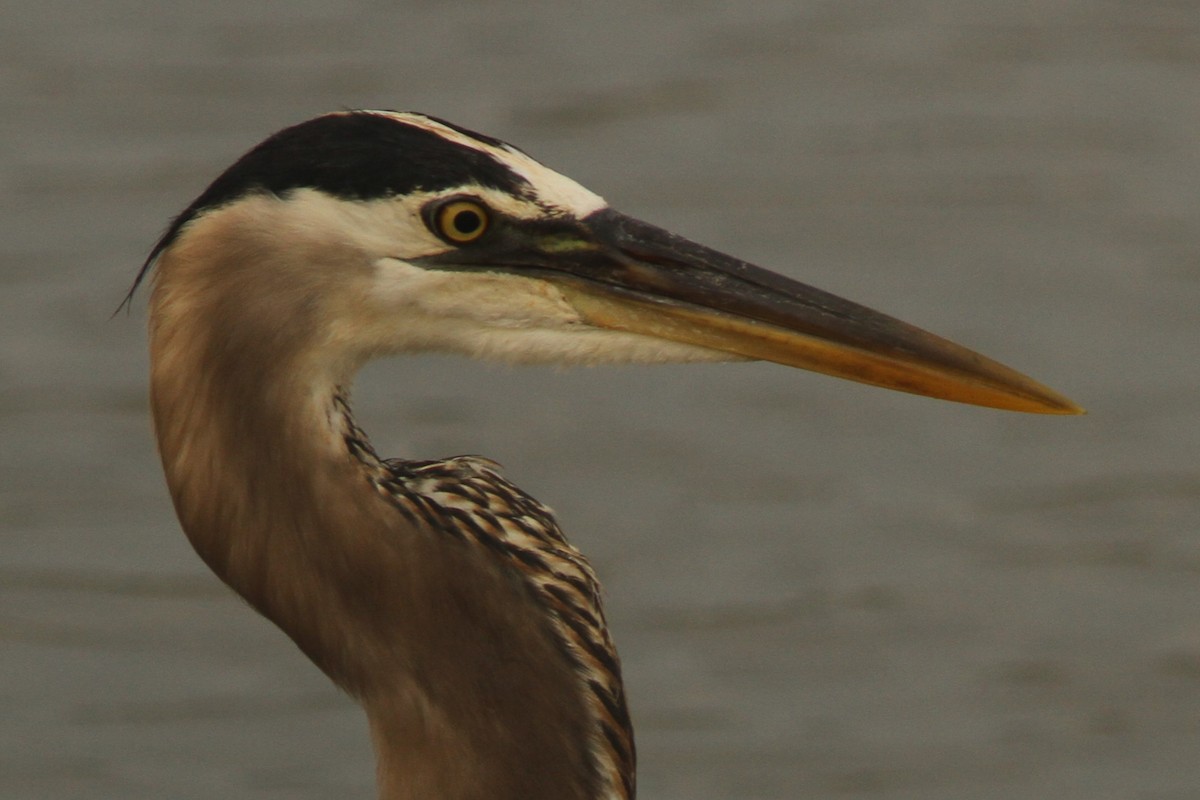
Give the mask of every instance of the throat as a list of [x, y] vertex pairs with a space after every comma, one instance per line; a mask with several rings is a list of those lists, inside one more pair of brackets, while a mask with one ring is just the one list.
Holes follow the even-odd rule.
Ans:
[[[164, 469], [181, 524], [195, 549], [216, 574], [282, 630], [321, 669], [366, 709], [378, 758], [381, 797], [390, 800], [600, 800], [632, 797], [632, 741], [624, 742], [621, 758], [611, 758], [595, 709], [618, 702], [617, 738], [628, 736], [616, 657], [587, 656], [610, 672], [606, 696], [598, 704], [563, 636], [562, 609], [553, 607], [498, 545], [461, 533], [463, 494], [439, 496], [428, 490], [429, 466], [453, 462], [383, 462], [351, 416], [346, 393], [336, 382], [305, 379], [303, 370], [246, 368], [226, 350], [193, 345], [190, 353], [162, 327], [152, 333], [152, 406]], [[507, 504], [529, 499], [505, 481]], [[576, 551], [557, 539], [549, 544], [574, 558]], [[598, 605], [591, 617], [604, 630]], [[444, 475], [462, 479], [455, 466]], [[528, 513], [544, 508], [529, 500]]]
[[369, 465], [380, 468], [369, 443], [348, 417], [344, 393], [337, 385], [304, 385], [282, 370], [239, 375], [212, 358], [184, 385], [158, 363], [152, 363], [152, 407], [164, 471], [182, 528], [198, 554], [221, 579], [288, 634], [307, 655], [342, 687], [356, 693], [363, 680], [363, 666], [345, 655], [353, 628], [329, 622], [338, 618], [355, 620], [346, 605], [354, 600], [355, 588], [371, 584], [373, 556], [379, 547], [360, 533], [377, 523], [381, 504], [370, 494]]

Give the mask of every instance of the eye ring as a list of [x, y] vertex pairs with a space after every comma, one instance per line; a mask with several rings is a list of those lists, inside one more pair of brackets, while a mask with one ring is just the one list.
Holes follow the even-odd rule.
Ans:
[[490, 213], [488, 208], [478, 201], [471, 199], [460, 198], [448, 201], [437, 207], [432, 216], [433, 230], [439, 237], [452, 244], [467, 244], [478, 240], [488, 229], [490, 222]]

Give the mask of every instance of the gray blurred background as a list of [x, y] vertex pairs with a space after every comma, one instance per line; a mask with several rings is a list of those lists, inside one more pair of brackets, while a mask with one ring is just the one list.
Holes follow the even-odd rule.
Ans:
[[161, 480], [147, 418], [144, 295], [130, 314], [109, 318], [162, 226], [239, 154], [275, 129], [342, 106], [418, 109], [509, 140], [604, 195], [622, 210], [940, 332], [1038, 377], [1091, 409], [1088, 418], [1032, 418], [912, 398], [763, 364], [579, 370], [505, 369], [450, 359], [404, 359], [369, 367], [356, 389], [360, 420], [386, 455], [487, 454], [550, 506], [602, 574], [638, 731], [642, 798], [1190, 799], [1200, 797], [1200, 14], [1196, 2], [620, 2], [583, 4], [452, 2], [167, 3], [10, 1], [0, 4], [0, 798], [371, 798], [374, 768], [363, 718], [288, 642], [208, 575], [179, 532]]

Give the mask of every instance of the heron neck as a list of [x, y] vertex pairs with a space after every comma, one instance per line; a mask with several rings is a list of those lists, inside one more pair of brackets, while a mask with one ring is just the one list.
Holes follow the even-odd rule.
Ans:
[[181, 525], [202, 559], [228, 584], [286, 633], [329, 677], [355, 697], [366, 709], [379, 764], [380, 797], [389, 800], [550, 800], [597, 800], [599, 785], [590, 756], [589, 724], [577, 679], [530, 591], [484, 549], [404, 517], [388, 500], [375, 479], [382, 467], [371, 451], [352, 448], [345, 437], [348, 420], [338, 376], [305, 360], [305, 330], [278, 330], [265, 321], [236, 315], [234, 298], [194, 299], [165, 264], [158, 278], [151, 309], [151, 401], [161, 457]]

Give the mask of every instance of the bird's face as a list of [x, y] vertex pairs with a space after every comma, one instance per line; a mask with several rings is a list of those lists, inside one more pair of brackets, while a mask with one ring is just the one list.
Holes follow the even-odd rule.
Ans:
[[329, 339], [359, 358], [383, 351], [440, 350], [511, 361], [568, 363], [701, 361], [763, 359], [903, 391], [988, 406], [1046, 413], [1078, 413], [1072, 402], [1005, 366], [895, 319], [702, 246], [614, 211], [597, 195], [503, 143], [421, 115], [390, 112], [347, 112], [318, 118], [276, 134], [231, 167], [172, 225], [148, 263], [204, 229], [204, 220], [235, 213], [272, 227], [277, 248], [292, 248], [294, 258], [275, 260], [318, 276]]

